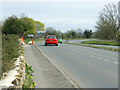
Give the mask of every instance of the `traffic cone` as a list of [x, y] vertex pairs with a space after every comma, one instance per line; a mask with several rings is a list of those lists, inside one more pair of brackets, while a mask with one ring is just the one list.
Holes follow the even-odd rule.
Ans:
[[24, 42], [23, 37], [22, 35], [21, 40], [23, 42]]
[[23, 45], [24, 44], [23, 35], [21, 38], [21, 44]]

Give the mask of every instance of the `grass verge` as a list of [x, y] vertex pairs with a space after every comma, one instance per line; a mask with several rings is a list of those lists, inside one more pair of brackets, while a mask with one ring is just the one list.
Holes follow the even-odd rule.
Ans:
[[79, 38], [73, 39], [67, 38], [69, 39], [62, 39], [65, 40], [92, 40], [96, 38]]
[[108, 47], [98, 46], [89, 45], [83, 44], [79, 44], [75, 43], [63, 42], [67, 44], [77, 45], [89, 47], [102, 49], [107, 50], [113, 51], [120, 52], [120, 49], [116, 49]]
[[34, 42], [39, 41], [44, 41], [44, 39], [42, 38], [38, 38], [40, 39], [24, 39], [24, 41], [27, 45], [29, 43], [27, 42], [34, 40]]
[[31, 67], [32, 66], [27, 66], [29, 65], [25, 63], [25, 79], [23, 81], [23, 85], [22, 86], [23, 90], [26, 90], [30, 88], [35, 88], [35, 84], [33, 80], [33, 74], [32, 73], [34, 72]]
[[98, 41], [94, 40], [92, 41], [83, 41], [80, 43], [89, 44], [93, 44], [106, 45], [116, 46], [120, 46], [120, 42], [114, 41]]

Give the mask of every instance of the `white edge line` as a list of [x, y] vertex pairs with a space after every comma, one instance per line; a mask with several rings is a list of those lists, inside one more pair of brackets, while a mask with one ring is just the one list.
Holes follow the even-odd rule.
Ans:
[[66, 73], [58, 66], [57, 65], [57, 64], [48, 57], [37, 45], [35, 45], [42, 53], [54, 66], [67, 78], [72, 84], [75, 88], [82, 88], [76, 83], [78, 82], [73, 81], [71, 77]]

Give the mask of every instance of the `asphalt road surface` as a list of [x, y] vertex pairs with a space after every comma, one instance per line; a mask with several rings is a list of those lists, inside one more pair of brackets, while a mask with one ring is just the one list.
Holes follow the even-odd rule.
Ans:
[[118, 88], [118, 53], [116, 52], [99, 49], [92, 48], [88, 47], [73, 45], [63, 44], [59, 44], [59, 46], [50, 45], [48, 46], [44, 46], [44, 42], [37, 42], [36, 45], [52, 60], [65, 72], [76, 82], [78, 83], [80, 87], [85, 88]]
[[51, 60], [47, 60], [49, 59], [45, 57], [47, 56], [43, 55], [43, 54], [35, 45], [31, 46], [32, 45], [26, 45], [22, 46], [24, 47], [24, 56], [25, 54], [26, 61], [28, 64], [28, 65], [32, 66], [33, 71], [34, 71], [33, 75], [33, 79], [35, 83], [36, 88], [71, 88], [75, 87], [72, 85], [75, 83], [72, 84], [69, 79], [64, 76], [65, 75], [61, 73], [50, 61]]

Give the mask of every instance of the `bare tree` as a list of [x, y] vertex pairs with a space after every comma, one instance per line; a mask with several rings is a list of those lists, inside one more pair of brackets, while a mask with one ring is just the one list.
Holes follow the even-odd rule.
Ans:
[[113, 4], [114, 3], [110, 4], [110, 3], [106, 5], [105, 4], [105, 8], [104, 6], [102, 13], [101, 11], [100, 13], [99, 19], [96, 24], [98, 25], [94, 26], [97, 28], [96, 36], [101, 39], [112, 40], [116, 39], [116, 35], [118, 32], [118, 12], [117, 5]]

